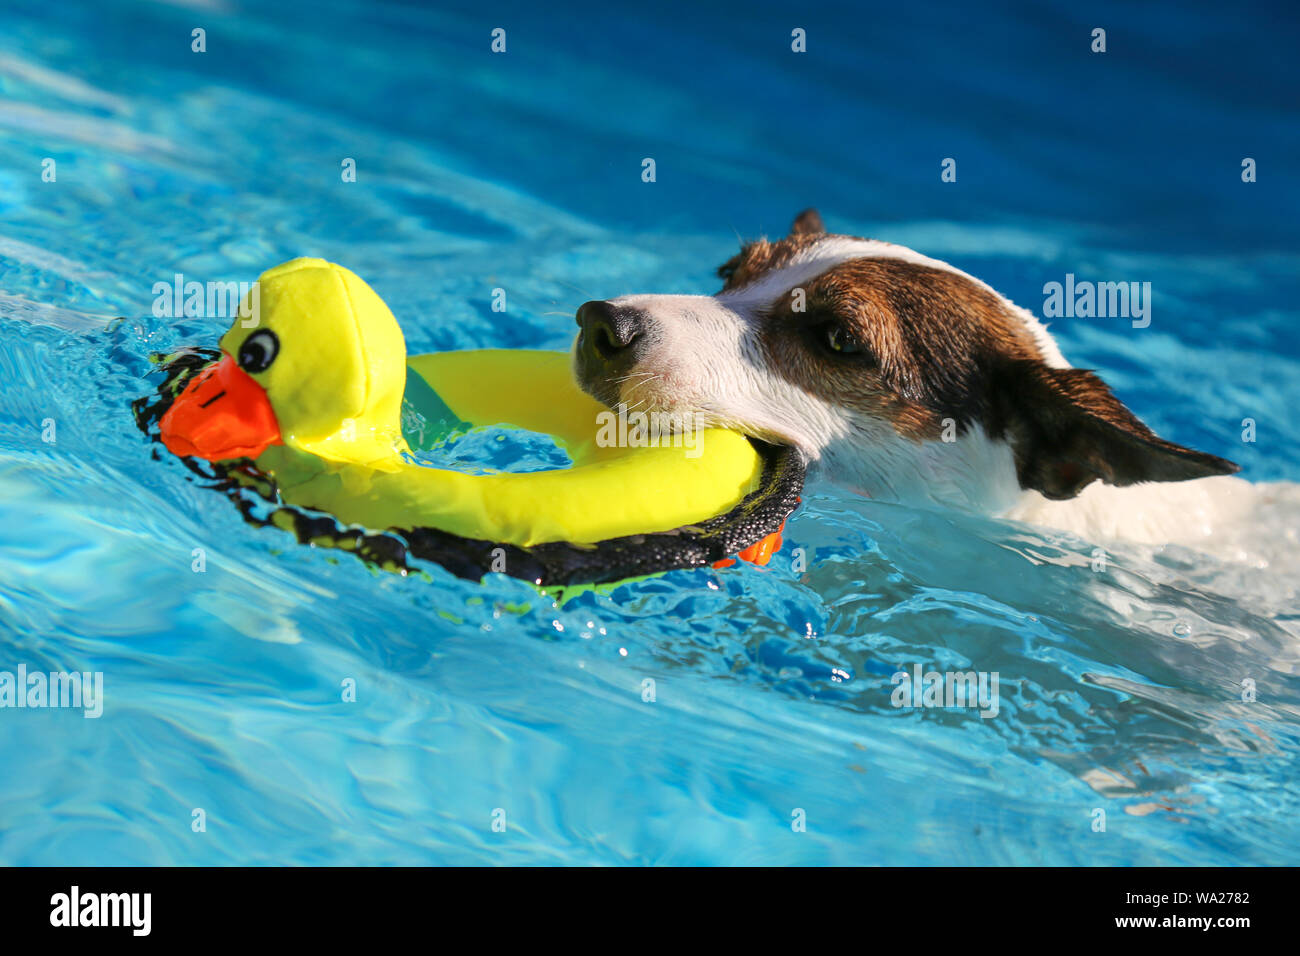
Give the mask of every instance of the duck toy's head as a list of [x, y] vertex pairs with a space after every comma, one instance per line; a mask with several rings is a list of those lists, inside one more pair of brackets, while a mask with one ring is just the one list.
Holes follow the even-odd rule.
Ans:
[[364, 281], [347, 269], [320, 259], [298, 258], [266, 271], [221, 342], [222, 358], [195, 377], [177, 397], [159, 423], [161, 440], [172, 453], [214, 461], [257, 457], [273, 445], [285, 445], [332, 462], [378, 466], [395, 459], [405, 447], [400, 432], [401, 405], [406, 383], [406, 349], [400, 326], [384, 302]]

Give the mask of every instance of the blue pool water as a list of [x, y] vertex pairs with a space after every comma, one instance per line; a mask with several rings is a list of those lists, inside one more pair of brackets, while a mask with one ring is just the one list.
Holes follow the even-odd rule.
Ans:
[[[0, 13], [0, 669], [102, 671], [103, 717], [64, 710], [0, 710], [0, 864], [758, 863], [1171, 864], [1295, 863], [1300, 842], [1300, 602], [1294, 563], [1246, 569], [1183, 550], [1115, 549], [1109, 573], [1089, 569], [1093, 544], [1055, 532], [874, 502], [812, 484], [771, 566], [674, 574], [554, 605], [519, 581], [397, 577], [244, 523], [228, 502], [148, 444], [132, 422], [130, 400], [150, 391], [149, 354], [216, 342], [223, 320], [155, 318], [152, 287], [173, 277], [245, 281], [290, 256], [319, 255], [355, 269], [394, 307], [413, 352], [484, 346], [565, 348], [581, 301], [636, 291], [709, 292], [739, 236], [780, 235], [799, 208], [817, 204], [834, 230], [898, 241], [962, 267], [1032, 308], [1062, 276], [1153, 283], [1153, 323], [1061, 318], [1052, 327], [1074, 363], [1095, 368], [1162, 435], [1240, 461], [1251, 480], [1300, 479], [1299, 189], [1294, 7], [1171, 3], [1072, 12], [1073, 5], [681, 5], [408, 3], [7, 1]], [[892, 708], [890, 674], [914, 665], [1000, 674], [1000, 714]], [[1108, 29], [1107, 53], [1088, 51], [1093, 27]], [[490, 53], [492, 28], [507, 29], [507, 53]], [[790, 52], [792, 28], [807, 30], [808, 53]], [[957, 183], [939, 181], [943, 158], [957, 158]], [[1257, 160], [1258, 182], [1241, 182], [1242, 158]], [[643, 158], [656, 159], [657, 182], [641, 182]], [[194, 27], [205, 28], [207, 53], [191, 52]], [[492, 289], [507, 290], [507, 312], [491, 310]], [[341, 181], [343, 158], [356, 160], [357, 182]], [[1257, 421], [1257, 442], [1240, 440], [1245, 417]]]

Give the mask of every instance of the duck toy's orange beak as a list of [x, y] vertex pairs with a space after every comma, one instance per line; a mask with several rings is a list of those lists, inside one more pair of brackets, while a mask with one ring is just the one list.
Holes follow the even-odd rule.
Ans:
[[163, 444], [175, 454], [217, 461], [244, 457], [257, 458], [268, 446], [283, 444], [280, 428], [265, 389], [235, 363], [232, 357], [225, 355], [220, 361], [206, 368], [184, 389], [161, 419], [159, 426]]

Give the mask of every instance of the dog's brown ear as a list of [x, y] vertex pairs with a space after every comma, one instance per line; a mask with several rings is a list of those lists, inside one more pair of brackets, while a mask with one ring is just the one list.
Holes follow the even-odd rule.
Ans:
[[826, 232], [823, 222], [819, 213], [815, 208], [808, 208], [796, 216], [790, 228], [790, 235], [818, 235]]
[[987, 428], [992, 437], [1004, 437], [1012, 444], [1020, 487], [1037, 490], [1049, 499], [1071, 499], [1094, 480], [1120, 486], [1153, 481], [1178, 481], [1237, 472], [1240, 468], [1232, 462], [1161, 439], [1120, 402], [1101, 379], [1088, 370], [1052, 368], [1036, 360], [1017, 360], [1004, 363], [991, 373]]

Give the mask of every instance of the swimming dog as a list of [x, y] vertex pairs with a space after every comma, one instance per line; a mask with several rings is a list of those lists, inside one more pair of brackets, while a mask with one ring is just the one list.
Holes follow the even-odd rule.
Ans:
[[1040, 320], [977, 279], [945, 263], [888, 242], [827, 233], [815, 209], [798, 215], [785, 239], [751, 241], [717, 271], [724, 284], [715, 295], [631, 295], [584, 303], [578, 310], [572, 364], [582, 389], [608, 406], [680, 415], [800, 449], [812, 469], [862, 494], [914, 505], [951, 507], [1061, 528], [1088, 537], [1202, 544], [1245, 513], [1255, 486], [1229, 475], [1239, 470], [1233, 462], [1162, 439], [1138, 419], [1094, 372], [1070, 366]]

